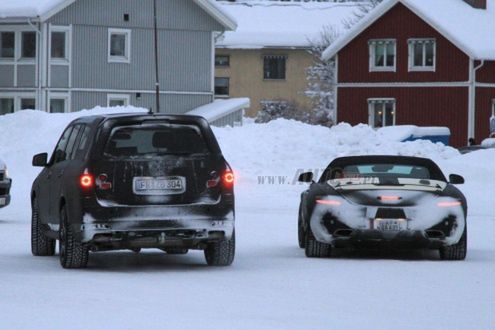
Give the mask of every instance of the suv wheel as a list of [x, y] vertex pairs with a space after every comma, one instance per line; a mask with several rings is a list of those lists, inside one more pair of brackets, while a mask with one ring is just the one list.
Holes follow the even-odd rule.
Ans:
[[235, 231], [230, 239], [223, 239], [217, 242], [208, 243], [206, 248], [204, 251], [206, 261], [209, 266], [227, 266], [231, 265], [234, 259], [235, 253]]
[[31, 244], [32, 254], [35, 256], [53, 256], [55, 253], [55, 240], [50, 238], [45, 235], [41, 227], [39, 215], [39, 207], [38, 200], [35, 198], [32, 202], [32, 215], [31, 238]]
[[306, 242], [305, 238], [306, 234], [305, 233], [303, 219], [301, 210], [299, 211], [298, 222], [298, 243], [300, 248], [305, 248], [305, 244]]
[[305, 246], [305, 253], [307, 257], [312, 258], [327, 258], [331, 256], [331, 245], [323, 243], [317, 241], [313, 234], [310, 228], [306, 231]]
[[60, 218], [60, 239], [59, 243], [60, 257], [60, 262], [62, 267], [67, 269], [78, 268], [84, 268], [87, 266], [89, 255], [88, 247], [86, 246], [76, 239], [73, 230], [73, 228], [69, 225], [67, 213], [65, 206], [61, 209]]
[[440, 256], [442, 260], [463, 260], [466, 258], [467, 250], [467, 226], [466, 226], [459, 242], [458, 243], [451, 246], [446, 246], [441, 248], [439, 252], [440, 252]]

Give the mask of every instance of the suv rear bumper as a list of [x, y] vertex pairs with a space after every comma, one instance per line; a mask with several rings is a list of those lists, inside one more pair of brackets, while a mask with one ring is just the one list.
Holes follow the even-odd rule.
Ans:
[[10, 204], [11, 197], [10, 195], [10, 191], [12, 180], [10, 179], [5, 179], [1, 181], [0, 182], [0, 208], [4, 207]]
[[233, 235], [235, 219], [233, 208], [220, 208], [216, 205], [185, 205], [180, 206], [132, 207], [114, 207], [98, 208], [94, 213], [88, 212], [83, 215], [82, 223], [75, 230], [80, 233], [81, 241], [87, 243], [96, 243], [100, 241], [114, 241], [131, 240], [135, 237], [152, 236], [158, 240], [158, 246], [165, 244], [167, 240], [177, 241], [182, 239], [200, 241], [217, 240], [222, 237], [229, 238]]

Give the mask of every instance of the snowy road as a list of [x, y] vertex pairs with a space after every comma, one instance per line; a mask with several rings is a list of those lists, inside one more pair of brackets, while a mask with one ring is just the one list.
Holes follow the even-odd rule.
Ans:
[[0, 221], [0, 328], [59, 328], [68, 327], [81, 329], [91, 327], [131, 328], [142, 327], [174, 329], [293, 329], [370, 328], [375, 329], [408, 328], [463, 329], [493, 329], [495, 322], [495, 249], [493, 245], [494, 221], [480, 217], [470, 219], [470, 242], [468, 259], [463, 262], [441, 262], [434, 252], [382, 253], [367, 253], [345, 252], [332, 259], [307, 259], [296, 245], [295, 208], [266, 209], [241, 207], [238, 211], [238, 249], [236, 261], [231, 268], [215, 269], [206, 267], [202, 253], [195, 251], [186, 256], [169, 256], [157, 250], [136, 254], [129, 252], [92, 254], [88, 270], [64, 270], [59, 266], [57, 257], [37, 258], [31, 256], [29, 242], [29, 223]]

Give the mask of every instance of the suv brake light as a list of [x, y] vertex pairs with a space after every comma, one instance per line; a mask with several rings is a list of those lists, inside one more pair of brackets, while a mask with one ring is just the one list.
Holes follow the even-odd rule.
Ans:
[[234, 183], [235, 179], [234, 174], [231, 170], [227, 170], [223, 173], [222, 177], [222, 181], [225, 187], [232, 187]]
[[80, 186], [83, 188], [90, 188], [92, 187], [94, 183], [94, 179], [92, 175], [88, 173], [84, 173], [84, 174], [80, 176]]

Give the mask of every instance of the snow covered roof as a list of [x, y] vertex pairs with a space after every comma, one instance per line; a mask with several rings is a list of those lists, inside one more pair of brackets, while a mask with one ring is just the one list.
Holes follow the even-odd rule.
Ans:
[[351, 41], [393, 7], [399, 2], [403, 4], [433, 27], [446, 38], [474, 59], [485, 60], [495, 60], [495, 0], [487, 0], [487, 9], [476, 9], [472, 7], [463, 0], [385, 0], [346, 34], [337, 39], [323, 54], [323, 59], [329, 59], [334, 56]]
[[[28, 17], [32, 18], [39, 17], [43, 21], [47, 19], [75, 2], [77, 0], [0, 0], [0, 18], [17, 18]], [[213, 0], [193, 0], [194, 2], [224, 26], [227, 30], [235, 30], [237, 26], [235, 19], [227, 13]]]
[[62, 9], [61, 5], [68, 6], [76, 0], [69, 1], [63, 0], [16, 0], [14, 1], [1, 1], [0, 6], [0, 18], [32, 17], [36, 17], [41, 16], [59, 8]]
[[212, 122], [242, 109], [247, 109], [250, 105], [250, 98], [232, 98], [234, 99], [220, 100], [216, 100], [209, 104], [204, 105], [193, 110], [187, 113], [189, 115], [194, 115], [203, 117], [210, 122]]
[[227, 32], [217, 43], [217, 47], [248, 49], [256, 49], [268, 47], [295, 48], [310, 47], [310, 41], [318, 37], [323, 27], [332, 25], [339, 30], [343, 30], [343, 21], [350, 17], [356, 10], [357, 3], [301, 2], [284, 3], [253, 0], [249, 1], [245, 0], [233, 3], [229, 2], [219, 2], [221, 7], [239, 23], [236, 32]]

